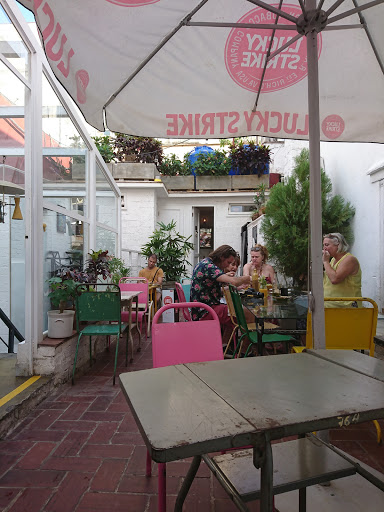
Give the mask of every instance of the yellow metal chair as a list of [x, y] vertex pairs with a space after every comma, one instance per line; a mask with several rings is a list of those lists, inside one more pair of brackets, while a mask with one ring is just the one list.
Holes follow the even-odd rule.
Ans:
[[[374, 337], [376, 333], [378, 311], [378, 307], [375, 301], [369, 298], [363, 297], [354, 297], [350, 298], [324, 298], [326, 302], [347, 301], [369, 302], [373, 307], [346, 308], [334, 307], [325, 308], [325, 337], [326, 349], [349, 350], [365, 350], [369, 351], [369, 356], [374, 357]], [[292, 352], [301, 352], [305, 348], [309, 349], [313, 348], [312, 325], [312, 314], [308, 311], [307, 322], [306, 347], [292, 346]], [[380, 444], [382, 440], [381, 429], [379, 423], [373, 419], [377, 433], [377, 440]]]

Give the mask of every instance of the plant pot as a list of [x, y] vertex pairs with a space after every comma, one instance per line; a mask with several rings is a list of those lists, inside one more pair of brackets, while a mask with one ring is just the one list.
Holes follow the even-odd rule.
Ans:
[[144, 180], [149, 180], [153, 181], [155, 177], [158, 172], [156, 166], [152, 163], [148, 164], [138, 163], [115, 163], [112, 168], [112, 174], [115, 179], [121, 179]]
[[162, 176], [161, 179], [162, 182], [168, 190], [194, 190], [194, 176]]
[[256, 175], [231, 175], [232, 189], [237, 190], [245, 189], [250, 190], [255, 189], [262, 184], [265, 184], [268, 188], [269, 182], [269, 175], [263, 175], [259, 177]]
[[226, 191], [231, 189], [231, 176], [196, 176], [196, 190], [226, 190]]
[[73, 310], [65, 310], [61, 315], [59, 310], [53, 310], [47, 312], [48, 316], [48, 337], [53, 338], [65, 338], [71, 336], [73, 332], [73, 326], [75, 311]]

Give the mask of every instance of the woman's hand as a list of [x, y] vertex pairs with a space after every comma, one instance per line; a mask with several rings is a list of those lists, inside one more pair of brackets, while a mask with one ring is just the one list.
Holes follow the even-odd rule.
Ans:
[[323, 250], [322, 253], [322, 260], [323, 264], [325, 263], [329, 263], [330, 261], [330, 254], [327, 250]]
[[235, 272], [231, 271], [232, 272], [226, 272], [226, 275], [230, 277], [234, 277], [235, 276]]

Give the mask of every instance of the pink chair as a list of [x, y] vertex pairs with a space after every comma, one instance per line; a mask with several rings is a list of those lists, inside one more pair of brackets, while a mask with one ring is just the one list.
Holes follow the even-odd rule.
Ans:
[[[149, 336], [150, 328], [151, 312], [152, 302], [149, 304], [149, 288], [148, 279], [141, 277], [124, 277], [119, 280], [119, 286], [121, 291], [141, 291], [138, 297], [138, 305], [143, 307], [138, 312], [138, 323], [140, 327], [140, 331], [142, 334], [143, 320], [145, 325], [147, 338]], [[121, 316], [122, 322], [128, 322], [129, 311], [122, 311]], [[132, 311], [132, 321], [136, 322], [136, 311]]]
[[[180, 303], [185, 303], [186, 301], [184, 291], [181, 284], [177, 282], [175, 283], [176, 289], [179, 304]], [[187, 308], [183, 310], [183, 315], [186, 321], [192, 321], [191, 315], [189, 309], [188, 310]]]
[[[222, 341], [220, 325], [217, 315], [214, 310], [205, 304], [196, 302], [188, 303], [167, 304], [158, 310], [153, 319], [152, 328], [152, 344], [153, 364], [154, 368], [178, 364], [219, 360], [223, 359]], [[159, 320], [164, 312], [169, 309], [180, 309], [186, 311], [191, 307], [197, 307], [205, 309], [211, 314], [211, 320], [168, 323], [159, 323]], [[166, 512], [166, 464], [160, 463], [158, 467], [158, 512]], [[149, 453], [147, 454], [146, 476], [151, 476], [151, 468], [152, 462]]]

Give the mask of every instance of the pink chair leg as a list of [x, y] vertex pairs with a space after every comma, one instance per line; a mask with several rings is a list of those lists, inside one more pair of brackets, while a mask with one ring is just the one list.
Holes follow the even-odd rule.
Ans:
[[166, 464], [164, 463], [159, 463], [158, 466], [158, 512], [166, 512]]
[[146, 477], [151, 477], [152, 471], [152, 461], [149, 453], [147, 450], [146, 465]]

